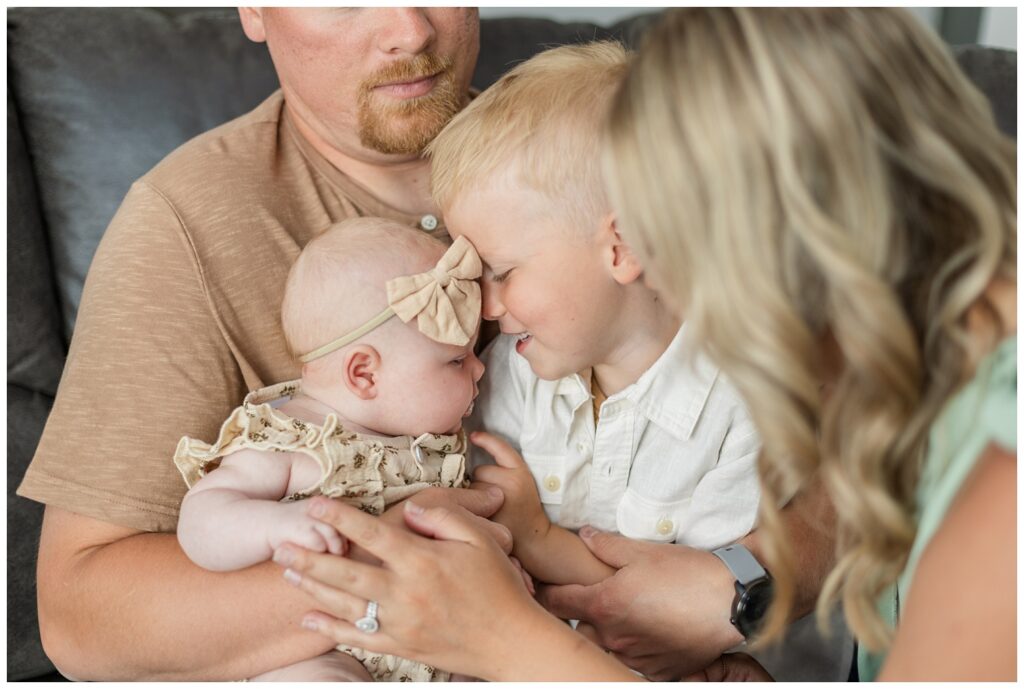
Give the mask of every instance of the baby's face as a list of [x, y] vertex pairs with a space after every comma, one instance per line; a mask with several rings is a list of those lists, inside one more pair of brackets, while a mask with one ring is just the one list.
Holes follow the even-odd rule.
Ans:
[[400, 326], [392, 342], [382, 352], [382, 365], [376, 381], [378, 388], [377, 398], [383, 418], [377, 423], [377, 430], [388, 435], [419, 435], [423, 433], [451, 434], [460, 430], [463, 418], [469, 416], [478, 392], [477, 383], [484, 373], [484, 366], [474, 353], [477, 335], [465, 346], [446, 345], [435, 342], [418, 331], [414, 321]]
[[564, 226], [564, 215], [556, 212], [550, 199], [532, 189], [503, 187], [458, 196], [444, 214], [452, 237], [463, 235], [475, 246], [484, 264], [482, 281], [484, 319], [498, 321], [502, 332], [519, 337], [516, 349], [540, 378], [554, 380], [606, 361], [613, 346], [609, 325], [619, 315], [620, 288], [604, 265], [603, 245], [585, 232], [578, 235]]

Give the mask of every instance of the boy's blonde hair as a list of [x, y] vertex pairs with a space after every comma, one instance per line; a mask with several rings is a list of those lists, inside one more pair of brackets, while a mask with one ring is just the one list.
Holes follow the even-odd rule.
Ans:
[[[440, 240], [425, 233], [383, 218], [352, 218], [333, 225], [308, 243], [294, 263], [287, 278], [281, 310], [282, 325], [288, 346], [293, 356], [298, 357], [351, 331], [387, 307], [386, 282], [395, 277], [423, 272], [433, 267], [448, 247]], [[306, 365], [314, 368], [333, 357], [328, 356]]]
[[[779, 633], [794, 598], [794, 562], [779, 507], [819, 479], [826, 483], [838, 515], [837, 564], [825, 584], [818, 610], [840, 597], [851, 629], [866, 648], [879, 650], [892, 636], [877, 612], [878, 597], [903, 572], [916, 533], [915, 496], [930, 428], [969, 370], [967, 314], [994, 278], [1016, 279], [1016, 147], [996, 126], [988, 102], [962, 73], [941, 41], [908, 12], [876, 9], [729, 9], [672, 10], [652, 29], [610, 111], [605, 168], [623, 233], [686, 313], [688, 326], [743, 394], [765, 442], [758, 468], [762, 481], [761, 527], [777, 591], [765, 635]], [[824, 400], [819, 385], [830, 365], [822, 342], [834, 337], [844, 363], [831, 395]]]
[[609, 209], [600, 170], [599, 132], [613, 94], [628, 67], [628, 53], [618, 42], [595, 42], [590, 44], [557, 47], [546, 51], [515, 67], [458, 114], [425, 150], [432, 159], [432, 191], [439, 208], [448, 209], [456, 198], [506, 175], [516, 175], [511, 179], [544, 194], [567, 212], [574, 225], [585, 232]]

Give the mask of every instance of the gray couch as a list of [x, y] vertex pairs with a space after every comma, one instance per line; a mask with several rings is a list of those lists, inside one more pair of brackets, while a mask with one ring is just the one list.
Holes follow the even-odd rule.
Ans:
[[[8, 471], [8, 680], [60, 679], [41, 648], [36, 615], [35, 566], [42, 507], [13, 494], [34, 452], [56, 392], [75, 318], [83, 281], [98, 240], [131, 183], [182, 142], [252, 108], [277, 86], [266, 48], [249, 43], [241, 33], [235, 11], [216, 9], [11, 9], [8, 14], [8, 180]], [[532, 19], [488, 20], [481, 25], [481, 53], [474, 84], [483, 89], [511, 65], [547, 46], [616, 36], [633, 45], [651, 17], [641, 16], [606, 29], [587, 24], [564, 24]], [[1015, 135], [1016, 109], [1016, 53], [966, 47], [957, 52], [963, 66], [993, 100], [1001, 126]]]

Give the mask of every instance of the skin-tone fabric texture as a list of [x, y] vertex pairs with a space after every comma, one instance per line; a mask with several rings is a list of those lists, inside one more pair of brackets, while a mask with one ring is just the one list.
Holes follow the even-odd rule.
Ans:
[[[62, 383], [36, 454], [17, 494], [107, 522], [146, 531], [173, 531], [185, 488], [171, 459], [180, 436], [215, 437], [221, 422], [250, 390], [298, 377], [299, 369], [287, 349], [278, 314], [289, 267], [308, 240], [331, 224], [352, 216], [381, 216], [415, 227], [421, 219], [385, 206], [323, 159], [296, 133], [279, 91], [250, 113], [198, 137], [176, 151], [133, 185], [98, 248], [85, 289]], [[447, 240], [447, 231], [441, 223], [431, 233]]]

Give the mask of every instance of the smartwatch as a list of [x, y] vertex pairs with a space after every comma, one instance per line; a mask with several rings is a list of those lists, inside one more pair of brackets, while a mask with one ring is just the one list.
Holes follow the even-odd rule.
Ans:
[[751, 638], [760, 629], [765, 614], [773, 596], [773, 582], [771, 576], [744, 545], [734, 544], [712, 551], [726, 566], [736, 579], [735, 584], [736, 595], [732, 604], [730, 621], [746, 639]]

